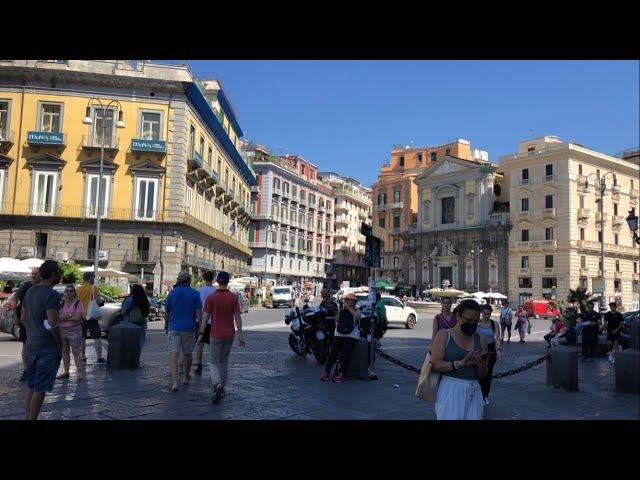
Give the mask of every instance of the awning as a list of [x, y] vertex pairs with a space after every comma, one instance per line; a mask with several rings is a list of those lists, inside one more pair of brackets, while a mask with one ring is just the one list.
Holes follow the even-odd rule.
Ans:
[[390, 290], [392, 290], [394, 287], [385, 281], [383, 280], [377, 280], [375, 286], [377, 287], [375, 288], [380, 288]]

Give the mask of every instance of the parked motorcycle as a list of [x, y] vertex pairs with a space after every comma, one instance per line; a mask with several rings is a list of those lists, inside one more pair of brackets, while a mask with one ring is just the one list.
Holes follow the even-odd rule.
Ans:
[[152, 298], [150, 303], [150, 307], [148, 319], [150, 321], [160, 321], [164, 320], [164, 315], [165, 311], [164, 306], [165, 300]]
[[319, 364], [323, 364], [327, 359], [330, 353], [332, 347], [335, 324], [334, 319], [327, 317], [327, 310], [319, 306], [307, 308], [302, 311], [297, 307], [291, 310], [285, 316], [285, 324], [290, 325], [291, 331], [289, 338], [289, 346], [298, 355], [305, 356], [309, 353], [313, 354]]

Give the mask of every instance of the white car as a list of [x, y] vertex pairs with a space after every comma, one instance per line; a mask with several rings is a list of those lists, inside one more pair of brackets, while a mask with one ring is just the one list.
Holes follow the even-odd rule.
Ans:
[[[408, 329], [413, 329], [417, 323], [417, 312], [411, 307], [407, 306], [400, 300], [396, 297], [389, 295], [382, 295], [381, 299], [385, 307], [388, 324], [393, 325], [402, 324]], [[358, 305], [361, 309], [365, 304], [368, 305], [368, 298], [366, 295], [358, 294]]]

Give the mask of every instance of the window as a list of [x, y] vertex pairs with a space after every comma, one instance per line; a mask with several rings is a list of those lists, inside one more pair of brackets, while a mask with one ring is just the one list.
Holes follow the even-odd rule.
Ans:
[[467, 214], [470, 218], [471, 217], [474, 215], [474, 201], [473, 197], [468, 197], [467, 200]]
[[584, 255], [580, 257], [581, 259], [581, 269], [586, 269], [586, 255], [585, 257]]
[[529, 198], [526, 197], [521, 199], [521, 211], [524, 212], [528, 212], [529, 210]]
[[615, 270], [616, 272], [620, 272], [620, 264], [618, 260], [616, 260], [615, 263]]
[[207, 162], [207, 163], [209, 166], [213, 166], [212, 158], [213, 156], [213, 150], [210, 144], [208, 147]]
[[138, 220], [154, 220], [156, 211], [158, 184], [158, 179], [152, 178], [136, 178], [136, 207], [135, 218]]
[[2, 204], [4, 200], [4, 189], [5, 179], [6, 173], [5, 175], [6, 170], [2, 169], [0, 169], [0, 204]]
[[48, 234], [43, 232], [36, 232], [35, 237], [35, 253], [37, 258], [46, 258], [47, 256]]
[[141, 117], [141, 125], [140, 134], [142, 139], [147, 140], [160, 140], [160, 131], [161, 115], [160, 113], [146, 112], [142, 112]]
[[205, 141], [204, 137], [200, 136], [199, 147], [199, 153], [201, 158], [203, 158], [204, 157]]
[[283, 186], [283, 193], [284, 195], [288, 195], [289, 193], [289, 183], [285, 181], [282, 186]]
[[112, 145], [114, 138], [114, 109], [95, 108], [94, 113], [94, 118], [93, 129], [92, 144], [97, 146], [102, 145], [103, 141], [105, 146], [108, 145]]
[[[98, 186], [99, 174], [87, 174], [87, 184], [85, 206], [86, 204], [85, 216], [90, 217], [96, 217], [98, 210]], [[103, 175], [100, 185], [100, 203], [102, 206], [100, 213], [100, 217], [106, 217], [108, 212], [110, 195], [109, 194], [111, 177]]]
[[492, 283], [497, 283], [498, 281], [497, 269], [497, 265], [493, 264], [491, 264], [489, 268], [489, 282]]
[[299, 198], [303, 201], [305, 200], [306, 196], [306, 191], [304, 189], [300, 189], [300, 191]]
[[212, 213], [211, 206], [211, 199], [207, 196], [205, 203], [205, 220], [204, 220], [209, 226], [211, 223], [211, 211]]
[[383, 268], [384, 268], [384, 257], [380, 257], [380, 267]]
[[519, 280], [519, 288], [532, 288], [532, 282], [530, 277], [520, 277]]
[[545, 240], [553, 240], [554, 238], [554, 228], [550, 227], [546, 227], [548, 228], [545, 228]]
[[521, 230], [521, 241], [526, 242], [524, 241], [529, 241], [529, 231], [528, 229], [525, 229]]
[[384, 228], [385, 228], [385, 218], [386, 217], [382, 216], [378, 218], [379, 222], [379, 227]]
[[8, 101], [0, 101], [0, 141], [4, 139], [8, 138], [9, 130], [9, 116], [10, 112], [9, 105], [10, 105]]
[[524, 269], [529, 268], [529, 257], [527, 256], [521, 256], [521, 268], [523, 268]]
[[617, 216], [618, 214], [618, 203], [614, 203], [613, 205], [614, 211], [614, 215]]
[[196, 198], [196, 216], [199, 220], [203, 220], [203, 206], [204, 208], [203, 201], [203, 195], [199, 192], [198, 191]]
[[545, 268], [553, 268], [554, 266], [554, 256], [552, 255], [545, 255]]
[[441, 200], [442, 209], [441, 218], [441, 224], [450, 224], [455, 223], [455, 197], [446, 197]]
[[580, 164], [578, 166], [578, 172], [581, 177], [583, 174], [583, 166], [584, 165]]
[[435, 162], [437, 159], [437, 152], [431, 152], [430, 154], [430, 158], [431, 162]]
[[473, 274], [473, 269], [472, 265], [468, 264], [466, 264], [464, 269], [465, 273], [465, 284], [470, 285], [474, 283]]
[[399, 159], [399, 166], [404, 166], [404, 156], [400, 156]]
[[301, 167], [301, 174], [304, 176], [306, 172], [306, 165], [302, 164]]
[[535, 146], [533, 145], [531, 145], [527, 147], [527, 152], [534, 152], [535, 150]]
[[[149, 252], [150, 238], [148, 237], [142, 236], [137, 238], [137, 261], [145, 262], [149, 261]], [[185, 248], [187, 246], [185, 242]]]
[[584, 207], [584, 195], [580, 195], [579, 198], [579, 208], [583, 209]]
[[588, 289], [588, 281], [587, 277], [580, 277], [579, 282], [581, 288]]
[[422, 153], [418, 153], [417, 156], [417, 161], [418, 163], [422, 163], [423, 158], [423, 154]]
[[395, 252], [399, 251], [399, 239], [394, 239], [393, 242], [393, 251]]
[[[62, 104], [50, 104], [42, 103], [40, 106], [40, 125], [39, 130], [45, 132], [61, 132], [62, 110]], [[110, 114], [114, 114], [112, 110]]]
[[400, 228], [400, 216], [399, 214], [395, 214], [393, 217], [393, 228]]
[[638, 264], [637, 262], [633, 262], [634, 275], [635, 274], [639, 273], [638, 272]]
[[580, 228], [580, 240], [585, 240], [585, 230], [584, 228]]
[[397, 203], [401, 201], [401, 192], [397, 190], [393, 192], [393, 199], [394, 203]]
[[614, 291], [617, 293], [619, 293], [621, 289], [621, 281], [617, 279], [615, 279], [614, 282]]
[[522, 168], [521, 175], [522, 183], [528, 183], [529, 177], [529, 169], [527, 168], [523, 169]]
[[35, 177], [33, 199], [33, 214], [40, 215], [53, 215], [55, 212], [56, 194], [57, 190], [58, 176], [57, 172], [47, 172], [37, 171], [34, 173]]
[[600, 231], [598, 231], [598, 242], [602, 243], [603, 241], [603, 233], [600, 229]]
[[270, 258], [270, 267], [273, 267], [274, 265], [274, 258], [272, 255]]
[[87, 250], [87, 258], [89, 259], [93, 259], [95, 258], [96, 250], [95, 252], [96, 246], [96, 235], [94, 234], [90, 234], [88, 235]]
[[553, 164], [546, 164], [545, 167], [545, 173], [546, 177], [547, 177], [553, 176]]
[[615, 186], [619, 185], [617, 183], [617, 177], [614, 173], [613, 178], [613, 185]]
[[614, 243], [617, 245], [619, 245], [619, 234], [614, 234]]
[[545, 198], [545, 208], [550, 209], [548, 208], [553, 208], [553, 195], [546, 195]]
[[278, 178], [274, 178], [273, 181], [273, 188], [276, 189], [280, 189], [280, 180]]
[[398, 268], [399, 266], [399, 257], [395, 256], [393, 258], [393, 266], [394, 268]]
[[545, 289], [550, 289], [557, 288], [557, 281], [556, 277], [543, 277], [542, 280], [542, 288]]
[[185, 211], [187, 214], [191, 214], [192, 212], [193, 196], [193, 187], [189, 185], [187, 185], [186, 190]]
[[189, 137], [189, 147], [188, 145], [189, 150], [190, 158], [194, 158], [195, 146], [195, 126], [191, 124], [190, 128]]
[[292, 185], [292, 198], [295, 199], [298, 197], [297, 188], [297, 186], [296, 185]]
[[446, 156], [449, 156], [451, 154], [451, 150], [450, 148], [446, 148], [445, 153]]

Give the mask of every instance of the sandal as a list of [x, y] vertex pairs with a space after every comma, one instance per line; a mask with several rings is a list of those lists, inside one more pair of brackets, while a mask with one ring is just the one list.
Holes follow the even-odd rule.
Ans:
[[64, 373], [57, 376], [56, 375], [56, 379], [65, 379], [70, 377], [70, 374], [67, 372]]

